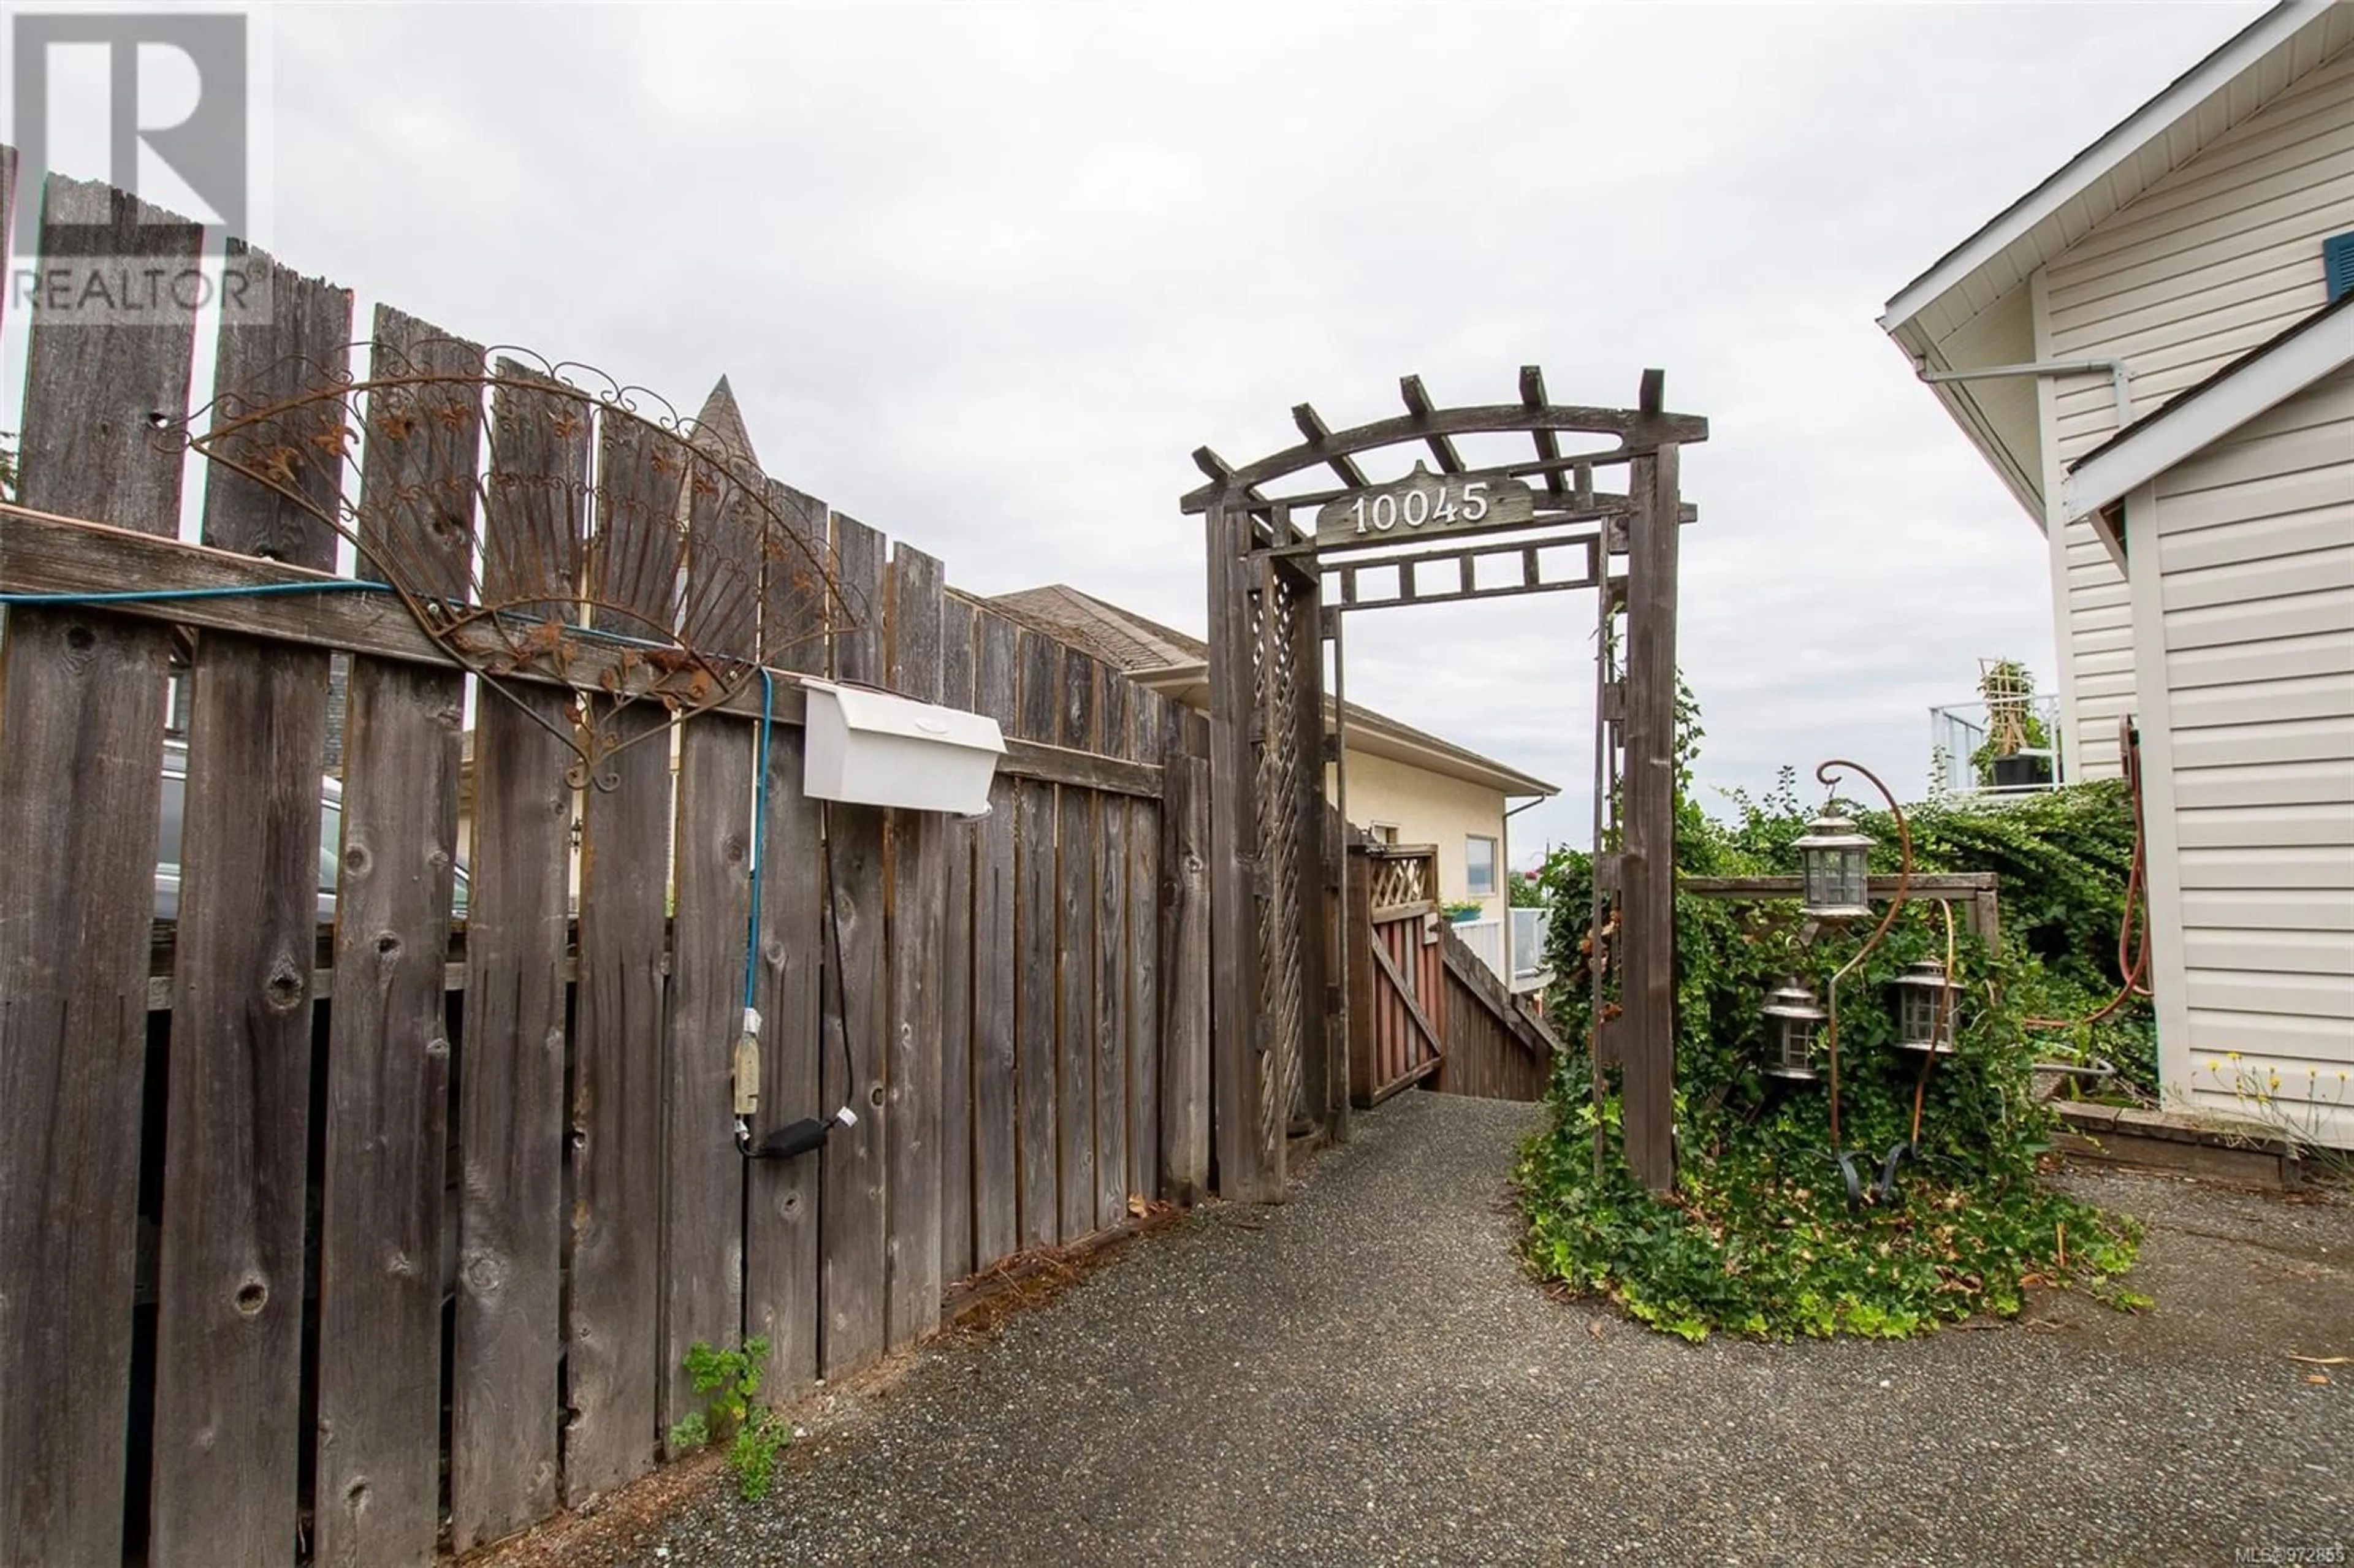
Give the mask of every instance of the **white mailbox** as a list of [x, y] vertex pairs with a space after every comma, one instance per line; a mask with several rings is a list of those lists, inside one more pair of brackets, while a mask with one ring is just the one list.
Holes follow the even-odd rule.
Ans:
[[1006, 750], [998, 724], [988, 716], [863, 688], [806, 678], [801, 682], [807, 693], [804, 791], [810, 798], [975, 815], [985, 812], [997, 758]]

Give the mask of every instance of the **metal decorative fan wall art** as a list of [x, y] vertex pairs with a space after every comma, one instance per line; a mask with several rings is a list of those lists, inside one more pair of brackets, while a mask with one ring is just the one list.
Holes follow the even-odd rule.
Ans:
[[[571, 784], [612, 788], [611, 756], [668, 727], [618, 724], [623, 710], [649, 702], [687, 717], [727, 702], [787, 647], [861, 625], [870, 607], [849, 603], [827, 566], [824, 510], [767, 477], [753, 461], [723, 384], [724, 418], [688, 420], [660, 397], [580, 365], [441, 338], [371, 346], [365, 379], [338, 365], [290, 359], [257, 379], [268, 392], [225, 391], [178, 431], [187, 448], [270, 489], [355, 545], [361, 577], [388, 584], [426, 634], [492, 691], [512, 701], [519, 685], [554, 681], [575, 692], [567, 726], [549, 722], [536, 704], [517, 704], [577, 753]], [[763, 620], [763, 600], [789, 607], [790, 627]]]

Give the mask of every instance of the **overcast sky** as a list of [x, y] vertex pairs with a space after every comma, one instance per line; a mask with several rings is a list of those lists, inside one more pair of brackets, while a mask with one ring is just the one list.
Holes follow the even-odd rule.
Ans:
[[[727, 373], [769, 471], [945, 559], [957, 587], [989, 594], [1058, 579], [1195, 631], [1204, 624], [1201, 533], [1175, 509], [1203, 441], [1239, 462], [1292, 442], [1289, 406], [1311, 398], [1335, 427], [1395, 412], [1397, 376], [1418, 371], [1440, 403], [1510, 399], [1518, 366], [1541, 362], [1556, 401], [1631, 404], [1644, 366], [1664, 366], [1670, 407], [1709, 417], [1713, 439], [1687, 455], [1681, 661], [1705, 710], [1704, 783], [1763, 787], [1779, 765], [1850, 755], [1916, 796], [1927, 779], [1927, 705], [1970, 695], [1979, 655], [2018, 656], [2055, 684], [2042, 540], [1874, 323], [1901, 285], [2258, 13], [2259, 5], [1596, 7], [1562, 4], [1318, 6], [1257, 4], [593, 8], [324, 5], [281, 12], [275, 29], [275, 252], [461, 334], [594, 363], [692, 408]], [[1514, 821], [1514, 858], [1588, 832], [1592, 603], [1579, 593], [1352, 617], [1350, 695], [1561, 784], [1560, 800]]]

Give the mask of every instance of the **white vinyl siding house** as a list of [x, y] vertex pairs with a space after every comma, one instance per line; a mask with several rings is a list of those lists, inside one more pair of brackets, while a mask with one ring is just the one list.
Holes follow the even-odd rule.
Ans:
[[[2119, 771], [2118, 721], [2131, 715], [2140, 738], [2154, 991], [2163, 1077], [2169, 1096], [2202, 1108], [2247, 1114], [2251, 1088], [2272, 1100], [2266, 1117], [2342, 1147], [2354, 1147], [2354, 296], [2332, 303], [2324, 246], [2354, 229], [2354, 5], [2277, 5], [1897, 295], [1882, 323], [1925, 372], [1963, 372], [1932, 387], [2047, 535], [2070, 773], [2089, 778]], [[2032, 374], [1973, 380], [1970, 371], [2021, 366]], [[2121, 411], [2113, 370], [2127, 370], [2130, 407]], [[2036, 416], [2022, 425], [2017, 393], [2031, 387]]]
[[2164, 1077], [2211, 1109], [2243, 1109], [2234, 1086], [2261, 1082], [2284, 1114], [2347, 1146], [2354, 1139], [2354, 368], [2338, 371], [2140, 488], [2125, 504], [2130, 558], [2156, 566], [2135, 574], [2152, 904], [2177, 913], [2153, 924], [2153, 965]]
[[[2143, 417], [2323, 302], [2322, 239], [2354, 225], [2354, 5], [2306, 3], [2279, 5], [1952, 252], [1892, 301], [1882, 324], [1926, 371], [2121, 358], [2129, 366], [2133, 418]], [[2064, 516], [2059, 491], [2067, 465], [2116, 433], [2120, 424], [2111, 376], [2094, 372], [1947, 382], [1933, 388], [2050, 541], [2062, 737], [2073, 778], [2115, 776], [2116, 721], [2133, 706], [2130, 616], [2123, 575], [2089, 519]]]
[[[2134, 416], [2142, 417], [2312, 312], [2323, 302], [2321, 241], [2354, 227], [2354, 50], [2343, 50], [2248, 119], [2235, 125], [2050, 261], [2028, 293], [2034, 302], [2037, 360], [2123, 359], [2130, 368]], [[2055, 629], [2079, 776], [2113, 776], [2117, 770], [2116, 722], [2135, 703], [2129, 608], [2124, 574], [2087, 517], [2060, 523], [2065, 593], [2055, 602]], [[2049, 379], [2042, 446], [2061, 470], [2115, 434], [2119, 425], [2110, 379], [2098, 374]]]

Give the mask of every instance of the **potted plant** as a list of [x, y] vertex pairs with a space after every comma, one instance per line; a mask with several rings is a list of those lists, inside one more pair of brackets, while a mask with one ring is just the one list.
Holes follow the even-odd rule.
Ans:
[[1988, 713], [1987, 738], [1973, 751], [1971, 759], [1978, 782], [2001, 790], [2047, 786], [2052, 780], [2049, 732], [2032, 707], [2034, 683], [2031, 673], [2020, 661], [2007, 660], [1982, 661], [1979, 690]]
[[1484, 912], [1481, 905], [1474, 901], [1449, 902], [1442, 906], [1442, 913], [1450, 923], [1458, 924], [1479, 919]]

